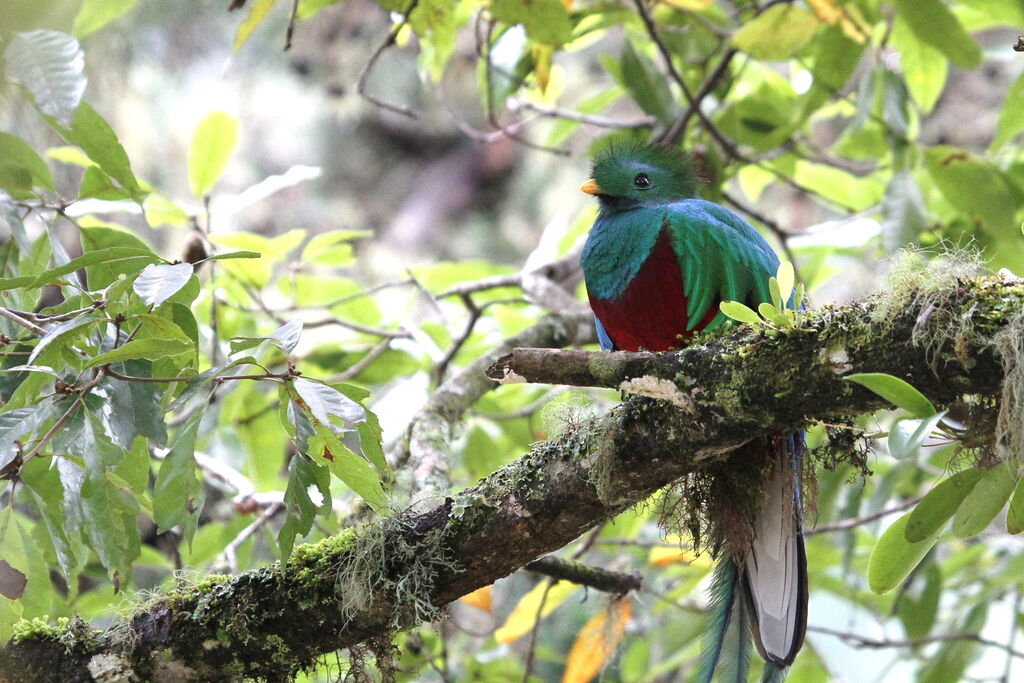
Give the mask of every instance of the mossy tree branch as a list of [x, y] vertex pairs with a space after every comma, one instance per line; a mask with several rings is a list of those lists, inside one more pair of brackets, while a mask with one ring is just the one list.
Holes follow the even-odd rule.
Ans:
[[104, 632], [92, 631], [79, 623], [24, 632], [0, 653], [0, 668], [10, 680], [90, 681], [89, 666], [109, 665], [145, 679], [222, 680], [244, 676], [281, 680], [323, 655], [436, 616], [444, 605], [569, 543], [580, 534], [687, 474], [719, 468], [750, 468], [738, 446], [758, 435], [803, 427], [817, 419], [860, 414], [885, 405], [877, 396], [842, 379], [847, 372], [885, 372], [905, 378], [938, 405], [946, 405], [970, 394], [998, 398], [1005, 377], [1016, 371], [1004, 350], [1007, 332], [1021, 336], [1024, 284], [994, 279], [949, 282], [942, 292], [910, 293], [896, 305], [868, 301], [808, 314], [795, 329], [745, 328], [675, 354], [602, 356], [561, 352], [560, 357], [586, 360], [601, 385], [614, 386], [634, 376], [630, 363], [642, 363], [642, 374], [666, 379], [677, 393], [675, 404], [637, 397], [552, 439], [428, 512], [400, 514], [314, 545], [300, 546], [286, 566], [276, 565], [179, 589], [145, 606]]

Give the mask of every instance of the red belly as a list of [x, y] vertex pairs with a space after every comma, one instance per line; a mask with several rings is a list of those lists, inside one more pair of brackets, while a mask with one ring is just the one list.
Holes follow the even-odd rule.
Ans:
[[636, 351], [640, 350], [657, 351], [670, 350], [679, 346], [682, 341], [711, 322], [717, 313], [717, 306], [712, 306], [694, 330], [686, 330], [687, 306], [680, 269], [676, 255], [672, 248], [668, 231], [662, 230], [650, 254], [622, 294], [616, 299], [604, 300], [589, 296], [591, 308], [614, 344], [616, 350]]

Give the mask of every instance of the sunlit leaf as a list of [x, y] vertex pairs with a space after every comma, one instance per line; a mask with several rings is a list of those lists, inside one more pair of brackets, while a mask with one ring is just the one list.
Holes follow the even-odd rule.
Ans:
[[41, 112], [57, 119], [63, 125], [67, 125], [79, 104], [86, 87], [87, 80], [84, 70], [84, 55], [77, 41], [67, 34], [51, 30], [40, 29], [17, 34], [11, 39], [4, 53], [6, 74], [20, 81], [31, 94]]
[[786, 3], [771, 6], [755, 18], [742, 26], [732, 35], [731, 42], [733, 46], [757, 59], [776, 61], [787, 59], [795, 54], [811, 40], [819, 24], [818, 20], [814, 15], [799, 7]]
[[138, 0], [83, 0], [81, 7], [76, 15], [73, 30], [74, 34], [80, 38], [84, 37], [102, 28], [122, 15], [135, 6]]
[[538, 615], [543, 618], [549, 615], [571, 595], [581, 587], [576, 584], [565, 581], [553, 584], [549, 590], [547, 582], [540, 582], [520, 599], [501, 627], [494, 632], [495, 641], [504, 644], [513, 642], [531, 630], [537, 622]]
[[192, 265], [188, 263], [172, 264], [151, 264], [145, 267], [140, 274], [134, 281], [133, 288], [136, 294], [147, 304], [152, 307], [158, 306], [180, 290], [191, 278], [194, 270]]
[[577, 635], [567, 656], [561, 683], [587, 683], [597, 676], [614, 653], [625, 632], [625, 628], [631, 614], [629, 598], [623, 598], [606, 609], [599, 612], [584, 625]]
[[975, 68], [982, 60], [982, 53], [978, 45], [967, 33], [951, 11], [941, 0], [893, 0], [892, 4], [919, 40], [937, 49], [944, 54], [955, 64], [965, 69]]
[[459, 598], [459, 601], [465, 604], [488, 613], [492, 612], [492, 605], [491, 586], [487, 585], [480, 588]]
[[763, 322], [757, 313], [742, 303], [734, 301], [724, 301], [720, 303], [720, 311], [731, 319], [750, 324], [758, 324]]
[[[245, 19], [239, 24], [236, 30], [232, 44], [232, 48], [234, 52], [238, 51], [257, 27], [261, 24], [275, 4], [276, 0], [253, 0], [250, 4], [249, 12]], [[192, 192], [198, 196], [205, 192]]]
[[91, 367], [141, 358], [153, 360], [170, 357], [189, 352], [193, 350], [192, 344], [178, 339], [147, 338], [131, 340], [114, 349], [98, 355], [87, 361], [86, 367]]
[[207, 193], [220, 177], [236, 143], [238, 122], [236, 118], [222, 111], [215, 111], [208, 114], [199, 122], [194, 131], [189, 145], [188, 162], [189, 188], [194, 196], [201, 197]]

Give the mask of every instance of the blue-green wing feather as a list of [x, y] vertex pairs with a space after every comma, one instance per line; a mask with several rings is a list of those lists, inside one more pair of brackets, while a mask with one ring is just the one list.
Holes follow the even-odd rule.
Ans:
[[[768, 279], [776, 273], [779, 263], [777, 256], [761, 235], [750, 225], [724, 207], [699, 199], [689, 199], [670, 204], [665, 209], [665, 219], [670, 228], [688, 302], [687, 327], [692, 330], [720, 301], [731, 300], [753, 303], [770, 301]], [[725, 316], [719, 312], [705, 328], [712, 329], [725, 321]]]

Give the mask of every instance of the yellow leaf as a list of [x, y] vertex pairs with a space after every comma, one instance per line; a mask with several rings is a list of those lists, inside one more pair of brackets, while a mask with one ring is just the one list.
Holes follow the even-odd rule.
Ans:
[[551, 70], [552, 58], [554, 47], [546, 44], [534, 43], [531, 47], [531, 52], [534, 65], [534, 71], [540, 92], [543, 94], [547, 88], [549, 82]]
[[831, 25], [839, 24], [844, 34], [850, 39], [860, 44], [864, 44], [866, 37], [865, 33], [859, 26], [854, 15], [849, 12], [847, 8], [838, 6], [833, 0], [807, 0], [814, 14], [822, 21]]
[[[562, 683], [587, 683], [597, 675], [614, 652], [624, 633], [626, 624], [630, 616], [630, 604], [627, 597], [603, 611], [598, 613], [585, 624], [578, 634], [567, 657]], [[613, 621], [609, 624], [609, 614]]]
[[491, 586], [484, 586], [474, 591], [459, 598], [460, 601], [467, 605], [471, 606], [488, 613], [492, 613], [492, 605]]
[[497, 642], [505, 644], [511, 643], [531, 630], [537, 621], [539, 609], [543, 600], [543, 607], [540, 613], [540, 618], [547, 616], [580, 587], [576, 584], [563, 581], [552, 585], [545, 598], [545, 592], [548, 585], [546, 581], [539, 584], [521, 598], [502, 626], [497, 629], [494, 634]]
[[713, 565], [713, 561], [707, 553], [699, 555], [690, 550], [677, 547], [662, 547], [652, 547], [649, 553], [648, 562], [649, 566], [661, 567], [681, 563], [701, 568], [709, 568]]
[[686, 11], [701, 11], [708, 8], [713, 2], [713, 0], [664, 0], [666, 4], [670, 5], [679, 9]]
[[251, 6], [249, 14], [237, 27], [233, 41], [232, 48], [233, 52], [237, 52], [255, 29], [264, 19], [277, 0], [256, 0]]

